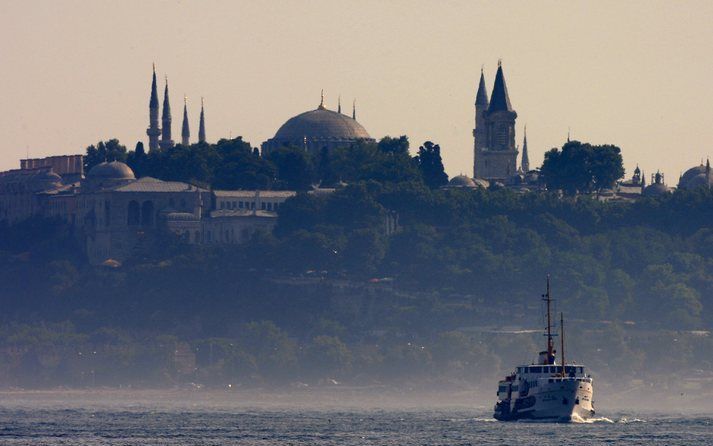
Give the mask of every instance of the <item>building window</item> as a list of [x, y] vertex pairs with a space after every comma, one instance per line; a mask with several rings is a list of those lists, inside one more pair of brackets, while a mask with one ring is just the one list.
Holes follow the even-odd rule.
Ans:
[[261, 208], [262, 210], [266, 210], [266, 203], [264, 202], [261, 203]]
[[153, 217], [154, 207], [153, 202], [149, 200], [150, 201], [146, 201], [142, 204], [141, 211], [141, 222], [142, 226], [153, 226]]
[[110, 203], [107, 199], [104, 203], [104, 222], [107, 228], [110, 224], [111, 216], [111, 210]]
[[272, 211], [272, 203], [267, 203], [267, 209], [268, 211]]
[[127, 224], [130, 226], [134, 226], [139, 225], [140, 221], [140, 208], [138, 202], [133, 200], [128, 203], [127, 220]]
[[244, 207], [244, 203], [243, 201], [239, 201], [238, 204], [240, 209], [243, 209]]

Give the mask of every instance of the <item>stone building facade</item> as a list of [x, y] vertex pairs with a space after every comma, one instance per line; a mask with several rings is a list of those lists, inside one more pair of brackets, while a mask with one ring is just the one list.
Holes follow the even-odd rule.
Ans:
[[91, 264], [120, 263], [130, 257], [162, 231], [174, 232], [189, 244], [230, 244], [246, 242], [257, 230], [271, 231], [276, 223], [278, 210], [285, 201], [297, 193], [290, 191], [212, 191], [182, 182], [163, 181], [149, 177], [136, 179], [132, 170], [126, 164], [119, 162], [105, 162], [91, 168], [86, 176], [74, 181], [77, 169], [67, 169], [64, 177], [56, 173], [51, 164], [81, 166], [81, 155], [64, 158], [54, 156], [52, 160], [23, 160], [23, 168], [0, 173], [0, 220], [12, 225], [19, 224], [32, 217], [56, 218], [71, 226], [76, 234], [85, 244], [87, 257]]

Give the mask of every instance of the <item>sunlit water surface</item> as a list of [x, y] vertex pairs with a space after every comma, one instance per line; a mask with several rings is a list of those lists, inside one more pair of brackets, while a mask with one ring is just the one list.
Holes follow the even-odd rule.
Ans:
[[557, 424], [524, 422], [502, 423], [493, 421], [486, 412], [475, 410], [357, 410], [351, 411], [278, 409], [256, 410], [159, 410], [137, 407], [122, 409], [104, 409], [4, 407], [0, 406], [0, 444], [5, 445], [326, 445], [565, 445], [713, 445], [713, 418], [708, 416], [641, 415], [613, 413], [589, 423]]

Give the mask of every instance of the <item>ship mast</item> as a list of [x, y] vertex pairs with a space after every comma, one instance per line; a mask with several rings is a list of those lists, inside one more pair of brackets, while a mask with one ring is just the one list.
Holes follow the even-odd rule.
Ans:
[[547, 364], [554, 364], [554, 354], [553, 337], [551, 329], [551, 300], [552, 302], [550, 291], [550, 277], [548, 273], [547, 278], [547, 290], [545, 295], [545, 299], [547, 307]]
[[561, 334], [560, 332], [561, 340], [561, 352], [562, 372], [562, 376], [564, 379], [565, 375], [565, 360], [564, 339], [564, 326], [563, 313], [561, 312], [560, 328]]

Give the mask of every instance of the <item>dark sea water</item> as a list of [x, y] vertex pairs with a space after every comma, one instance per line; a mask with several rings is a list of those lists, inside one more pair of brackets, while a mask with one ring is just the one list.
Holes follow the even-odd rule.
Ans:
[[125, 410], [103, 409], [3, 407], [0, 403], [0, 445], [7, 445], [326, 445], [539, 445], [713, 445], [713, 418], [708, 416], [642, 415], [613, 413], [587, 424], [557, 424], [524, 422], [506, 423], [492, 421], [489, 413], [475, 410], [351, 410], [347, 411], [279, 409], [259, 410], [159, 410], [131, 408]]

